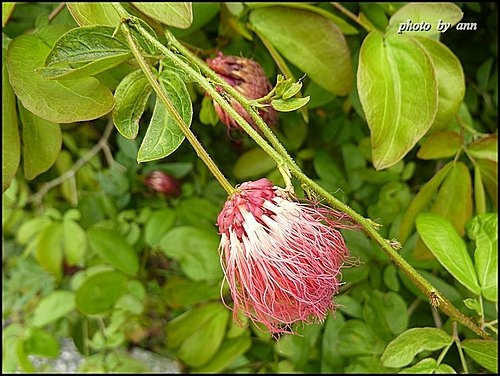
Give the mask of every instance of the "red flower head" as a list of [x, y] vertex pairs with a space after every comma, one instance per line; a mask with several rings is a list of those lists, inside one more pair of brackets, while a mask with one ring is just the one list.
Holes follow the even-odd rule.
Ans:
[[[257, 99], [265, 96], [271, 91], [272, 87], [261, 66], [256, 62], [250, 59], [236, 56], [224, 56], [220, 51], [215, 58], [207, 58], [207, 65], [232, 86], [248, 99]], [[214, 101], [215, 110], [222, 123], [226, 125], [229, 129], [234, 128], [241, 129], [235, 120]], [[259, 114], [268, 125], [275, 125], [277, 121], [277, 115], [275, 110], [270, 106], [265, 109], [259, 109]], [[255, 127], [254, 122], [244, 108], [232, 98], [230, 102], [235, 110], [249, 123]]]
[[221, 236], [220, 248], [221, 262], [234, 304], [233, 308], [234, 318], [238, 322], [238, 312], [241, 311], [253, 321], [263, 323], [272, 334], [292, 332], [291, 324], [301, 321], [307, 323], [322, 322], [328, 313], [335, 308], [333, 297], [338, 292], [340, 284], [340, 269], [349, 258], [349, 252], [338, 228], [356, 228], [347, 215], [329, 208], [290, 200], [285, 190], [273, 186], [269, 180], [262, 179], [241, 184], [237, 192], [230, 197], [218, 217], [218, 225]]

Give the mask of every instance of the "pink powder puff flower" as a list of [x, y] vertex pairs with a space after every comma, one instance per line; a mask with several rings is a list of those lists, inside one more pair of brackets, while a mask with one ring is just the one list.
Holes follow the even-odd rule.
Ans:
[[[257, 99], [265, 96], [271, 91], [272, 87], [261, 66], [256, 62], [247, 58], [236, 56], [225, 56], [220, 51], [215, 58], [209, 58], [206, 60], [209, 67], [244, 96], [249, 99]], [[229, 129], [240, 129], [240, 127], [233, 118], [214, 101], [215, 110], [220, 120]], [[277, 115], [275, 110], [270, 106], [263, 109], [259, 109], [259, 114], [268, 125], [275, 125], [277, 121]], [[255, 124], [245, 109], [236, 100], [231, 99], [230, 104], [245, 120], [255, 128]]]
[[323, 321], [329, 311], [334, 311], [333, 297], [339, 290], [340, 269], [350, 256], [341, 234], [337, 229], [357, 227], [347, 215], [327, 207], [292, 201], [285, 190], [274, 186], [268, 179], [263, 178], [256, 181], [247, 182], [240, 185], [237, 192], [228, 199], [218, 217], [218, 226], [221, 237], [220, 248], [221, 264], [224, 271], [224, 281], [228, 283], [233, 301], [233, 312], [235, 321], [241, 323], [237, 316], [240, 311], [254, 322], [264, 324], [272, 334], [285, 333], [293, 333], [291, 325], [296, 322], [313, 323]]

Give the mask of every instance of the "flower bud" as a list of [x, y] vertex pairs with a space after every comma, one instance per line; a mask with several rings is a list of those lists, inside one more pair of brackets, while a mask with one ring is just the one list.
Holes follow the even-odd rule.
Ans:
[[[209, 67], [244, 96], [249, 99], [257, 99], [265, 96], [271, 91], [272, 86], [267, 78], [263, 69], [257, 62], [247, 58], [236, 56], [224, 56], [220, 51], [215, 58], [208, 58], [207, 63]], [[220, 120], [229, 129], [241, 129], [234, 119], [214, 101], [215, 110]], [[268, 107], [259, 109], [259, 114], [267, 124], [272, 126], [277, 123], [277, 112], [270, 106]], [[254, 122], [246, 111], [235, 99], [231, 98], [229, 102], [234, 109], [249, 123], [255, 128], [256, 127]]]
[[176, 197], [180, 195], [180, 187], [179, 183], [177, 179], [161, 171], [151, 171], [146, 177], [144, 183], [147, 187], [154, 191], [162, 193], [165, 197]]

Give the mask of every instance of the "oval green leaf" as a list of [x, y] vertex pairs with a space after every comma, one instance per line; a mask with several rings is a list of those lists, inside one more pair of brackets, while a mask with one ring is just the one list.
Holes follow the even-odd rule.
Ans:
[[434, 122], [431, 127], [431, 131], [435, 131], [446, 127], [456, 114], [463, 100], [465, 93], [465, 79], [462, 67], [460, 61], [453, 53], [450, 49], [440, 42], [430, 38], [420, 37], [414, 38], [421, 44], [430, 56], [436, 72], [436, 76], [438, 84], [438, 108]]
[[48, 272], [53, 274], [58, 279], [60, 279], [62, 275], [63, 253], [63, 227], [61, 223], [51, 223], [39, 235], [35, 251], [35, 257], [42, 267]]
[[126, 54], [131, 54], [130, 48], [128, 47], [127, 43], [120, 33], [115, 34], [115, 28], [104, 26], [86, 26], [70, 30], [59, 38], [45, 59], [45, 66], [49, 66], [60, 63], [73, 63], [88, 62], [108, 57]]
[[366, 324], [371, 327], [380, 338], [391, 339], [396, 334], [403, 332], [408, 327], [408, 316], [406, 313], [407, 309], [405, 301], [396, 293], [392, 292], [382, 293], [381, 291], [375, 290], [367, 297], [363, 310], [363, 316]]
[[20, 105], [19, 108], [20, 118], [22, 123], [23, 145], [23, 160], [24, 174], [27, 180], [31, 180], [40, 174], [48, 170], [55, 162], [60, 152], [62, 144], [62, 133], [59, 124], [54, 123], [41, 118], [35, 115]]
[[150, 85], [142, 70], [138, 69], [124, 77], [117, 87], [114, 94], [115, 101], [115, 105], [112, 113], [113, 121], [118, 131], [125, 137], [129, 139], [136, 139], [139, 129], [139, 121], [142, 116], [152, 90]]
[[440, 185], [450, 170], [453, 166], [453, 162], [450, 162], [442, 168], [422, 187], [413, 200], [404, 215], [400, 227], [400, 241], [404, 243], [408, 238], [413, 230], [416, 216], [429, 204]]
[[304, 106], [309, 102], [310, 98], [311, 97], [304, 97], [300, 98], [276, 99], [271, 101], [271, 104], [274, 109], [281, 112], [289, 112], [297, 110]]
[[43, 67], [36, 70], [44, 79], [80, 79], [97, 75], [118, 65], [130, 59], [131, 55], [130, 53], [111, 56], [99, 59], [75, 68], [55, 66], [47, 67]]
[[425, 160], [440, 159], [454, 156], [461, 148], [461, 138], [459, 134], [451, 131], [440, 131], [430, 135], [422, 144], [417, 153], [417, 157]]
[[400, 24], [407, 24], [409, 20], [413, 25], [424, 23], [430, 25], [423, 30], [407, 31], [412, 35], [419, 35], [430, 36], [438, 34], [444, 31], [438, 30], [438, 22], [448, 24], [449, 27], [453, 26], [461, 20], [463, 16], [463, 12], [456, 4], [443, 2], [437, 3], [415, 3], [406, 4], [393, 14], [389, 21], [389, 25], [386, 30], [391, 33], [398, 33], [398, 30], [407, 33], [400, 29]]
[[409, 364], [417, 354], [423, 351], [434, 351], [442, 348], [448, 345], [452, 342], [452, 338], [447, 333], [440, 329], [434, 328], [412, 328], [402, 333], [388, 344], [380, 359], [384, 367], [392, 367], [396, 368], [403, 367]]
[[247, 336], [242, 336], [240, 337], [225, 339], [222, 343], [216, 354], [206, 363], [202, 366], [193, 370], [193, 373], [202, 373], [207, 374], [220, 373], [226, 369], [234, 360], [245, 353], [252, 345], [252, 340]]
[[88, 232], [88, 236], [89, 242], [93, 250], [100, 256], [119, 270], [129, 275], [135, 275], [139, 268], [139, 259], [137, 254], [130, 244], [124, 239], [124, 237], [112, 230], [98, 227], [92, 227]]
[[176, 217], [175, 211], [171, 208], [164, 208], [154, 211], [153, 213], [145, 224], [144, 231], [144, 239], [147, 244], [152, 247], [158, 246], [160, 239], [173, 227]]
[[405, 156], [428, 130], [434, 121], [438, 106], [438, 89], [435, 71], [429, 56], [420, 44], [411, 38], [398, 35], [388, 37], [384, 40], [379, 32], [372, 32], [364, 39], [360, 52], [357, 79], [359, 97], [371, 132], [373, 166], [378, 170], [392, 166]]
[[498, 208], [498, 163], [482, 159], [477, 160], [477, 165], [481, 172], [481, 178], [483, 182], [487, 192], [492, 201], [495, 208]]
[[218, 299], [220, 296], [220, 283], [216, 282], [212, 284], [207, 284], [206, 281], [194, 281], [179, 277], [175, 277], [171, 276], [163, 286], [162, 291], [163, 291], [162, 296], [166, 303], [173, 308], [179, 308], [193, 305], [200, 302], [213, 299]]
[[245, 152], [238, 158], [233, 168], [233, 173], [236, 179], [247, 179], [262, 176], [269, 172], [276, 167], [275, 161], [265, 152], [260, 147], [256, 147]]
[[378, 355], [382, 353], [384, 349], [384, 342], [376, 336], [376, 335], [362, 320], [354, 319], [345, 322], [339, 329], [338, 334], [337, 346], [340, 354], [346, 356], [373, 355]]
[[[184, 140], [185, 136], [175, 120], [169, 113], [165, 104], [157, 96], [153, 114], [144, 138], [138, 152], [137, 159], [139, 163], [163, 158], [174, 152], [181, 144]], [[176, 75], [166, 72], [160, 76], [160, 83], [166, 95], [170, 100], [187, 127], [191, 125], [193, 111], [191, 99], [185, 83]]]
[[8, 188], [17, 171], [19, 165], [21, 152], [19, 129], [18, 128], [18, 120], [16, 108], [16, 98], [10, 82], [6, 64], [6, 48], [2, 47], [2, 134], [2, 193]]
[[171, 230], [164, 235], [160, 241], [160, 246], [165, 254], [179, 262], [182, 270], [187, 277], [195, 281], [208, 280], [216, 280], [222, 277], [222, 273], [218, 251], [219, 239], [215, 232], [191, 226], [179, 226]]
[[66, 5], [73, 18], [80, 26], [91, 25], [102, 25], [116, 27], [121, 23], [120, 17], [113, 7], [111, 3], [99, 2], [68, 2]]
[[481, 295], [481, 289], [478, 283], [475, 269], [466, 247], [465, 243], [449, 221], [441, 216], [431, 213], [421, 213], [416, 220], [416, 225], [418, 233], [425, 244], [445, 269], [453, 275], [458, 281], [476, 295]]
[[253, 28], [265, 38], [288, 60], [304, 72], [321, 87], [337, 95], [347, 95], [352, 87], [352, 70], [351, 55], [344, 36], [335, 23], [319, 14], [308, 10], [282, 6], [275, 6], [251, 10], [249, 21]]
[[462, 340], [461, 345], [465, 352], [479, 364], [494, 373], [498, 373], [498, 341], [489, 340], [471, 339], [467, 339], [463, 341]]
[[464, 233], [464, 225], [468, 222], [472, 215], [472, 184], [469, 171], [466, 165], [462, 162], [458, 162], [453, 164], [452, 168], [445, 178], [440, 188], [435, 201], [431, 209], [431, 212], [438, 214], [449, 220], [461, 237]]
[[87, 249], [87, 234], [80, 225], [76, 222], [70, 219], [66, 219], [63, 221], [64, 235], [64, 251], [65, 261], [70, 265], [80, 265], [83, 263], [85, 254]]
[[498, 302], [498, 213], [489, 213], [479, 215], [473, 218], [467, 226], [467, 231], [469, 238], [475, 241], [476, 245], [474, 256], [475, 266], [483, 297], [488, 300]]
[[77, 291], [75, 299], [77, 308], [84, 313], [89, 315], [104, 313], [113, 307], [126, 290], [127, 277], [121, 273], [113, 271], [106, 271], [91, 276], [84, 281]]
[[495, 133], [481, 138], [477, 140], [470, 144], [467, 148], [468, 153], [475, 158], [483, 159], [498, 163], [498, 137]]
[[229, 319], [230, 311], [220, 303], [209, 303], [184, 313], [172, 320], [166, 325], [167, 343], [170, 348], [175, 350], [178, 357], [191, 366], [200, 366], [209, 361], [217, 351], [223, 340], [227, 323]]
[[75, 307], [75, 293], [70, 291], [58, 290], [51, 293], [40, 301], [36, 307], [33, 314], [32, 324], [35, 326], [40, 327], [56, 321], [70, 313]]
[[46, 57], [50, 49], [45, 43], [34, 35], [22, 35], [11, 42], [7, 54], [7, 65], [12, 86], [19, 99], [26, 108], [34, 114], [46, 120], [58, 123], [67, 123], [95, 119], [111, 111], [114, 103], [113, 97], [109, 89], [103, 85], [96, 79], [92, 77], [81, 79], [59, 81], [55, 80], [45, 80], [34, 70], [43, 66]]
[[163, 24], [176, 27], [183, 29], [189, 28], [193, 21], [193, 14], [191, 2], [180, 2], [176, 3], [172, 2], [133, 2], [132, 4], [143, 13]]
[[44, 330], [37, 328], [31, 328], [29, 331], [29, 335], [24, 341], [24, 351], [28, 354], [32, 354], [47, 357], [54, 358], [58, 355], [60, 350], [60, 346], [58, 341], [56, 337], [52, 334]]

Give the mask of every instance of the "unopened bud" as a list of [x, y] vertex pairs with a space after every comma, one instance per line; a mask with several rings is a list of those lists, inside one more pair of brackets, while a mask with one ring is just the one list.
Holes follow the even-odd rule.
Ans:
[[[207, 63], [209, 67], [244, 96], [249, 99], [257, 99], [265, 96], [271, 91], [272, 86], [267, 78], [263, 69], [257, 62], [247, 58], [236, 56], [224, 56], [220, 51], [215, 58], [208, 58]], [[214, 101], [215, 110], [221, 122], [229, 128], [240, 128], [234, 119]], [[277, 112], [270, 106], [259, 109], [259, 114], [268, 125], [275, 125], [277, 122]], [[255, 123], [245, 109], [235, 100], [231, 98], [230, 101], [231, 106], [250, 124], [255, 127]]]
[[176, 197], [180, 195], [180, 188], [179, 183], [177, 179], [161, 171], [151, 171], [146, 177], [144, 183], [147, 187], [154, 191], [159, 192], [168, 197]]

